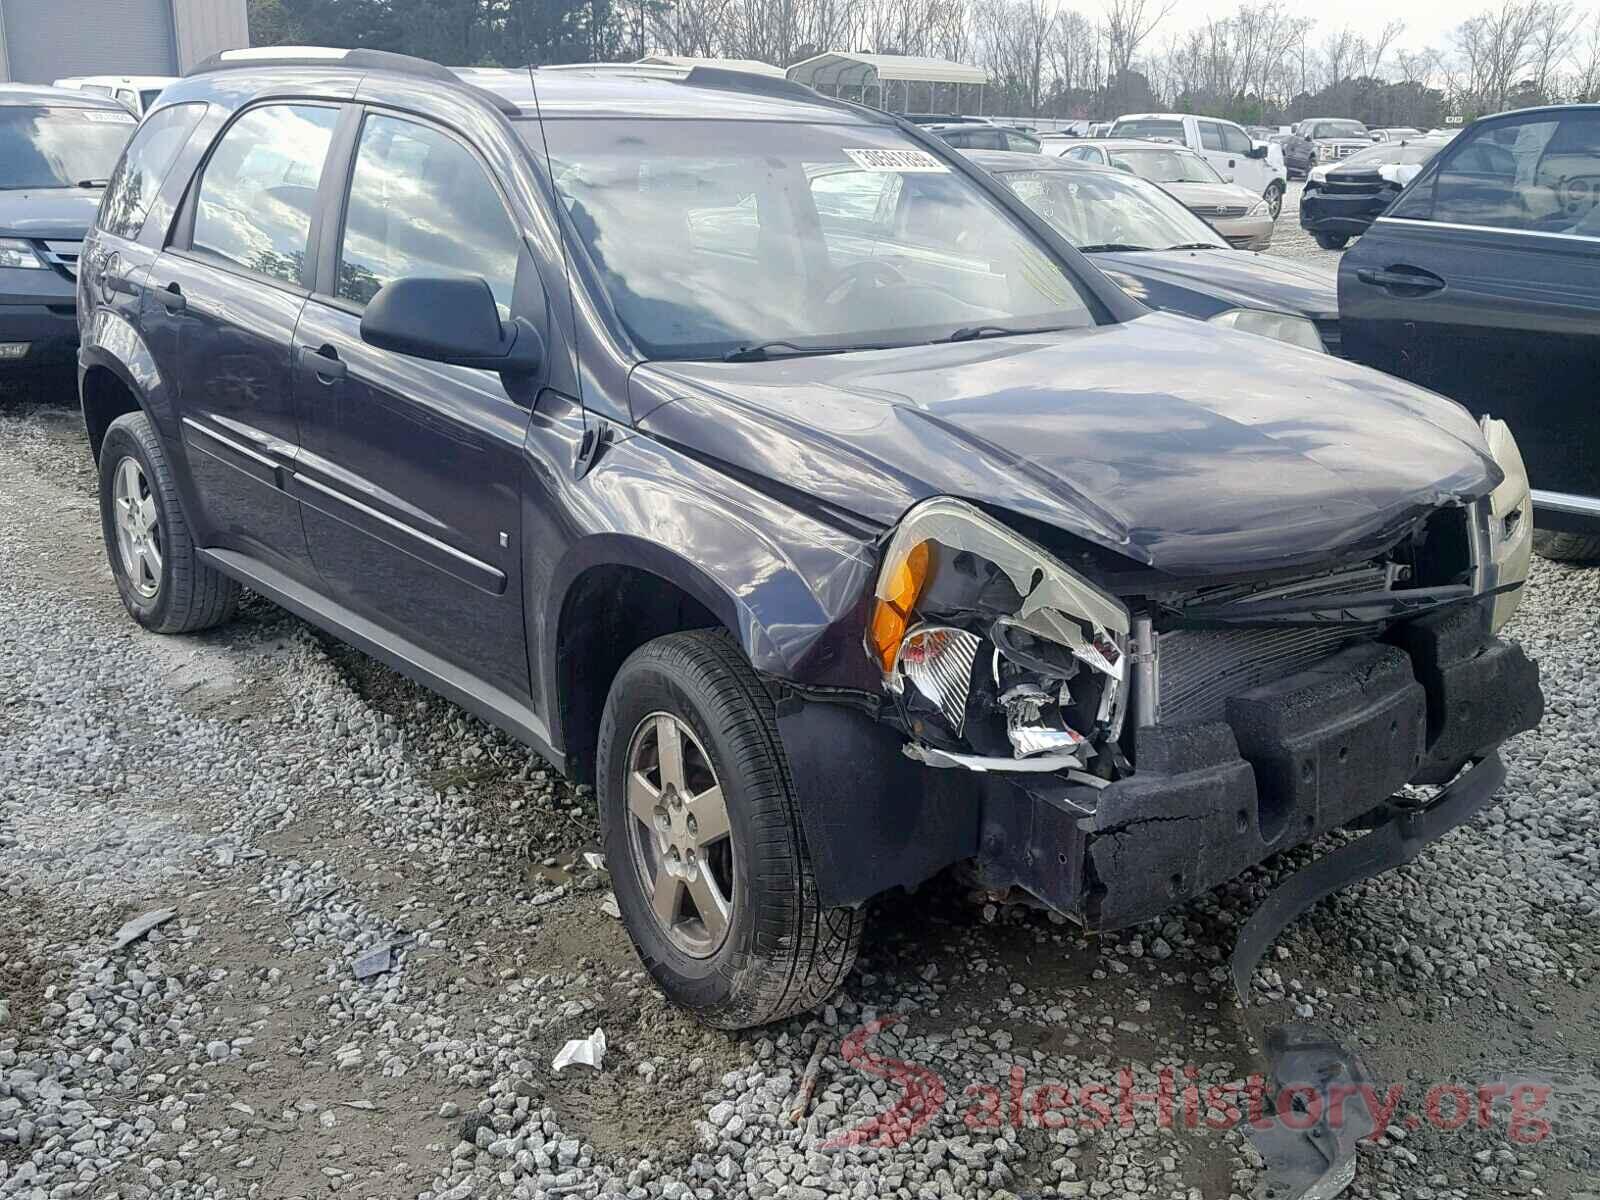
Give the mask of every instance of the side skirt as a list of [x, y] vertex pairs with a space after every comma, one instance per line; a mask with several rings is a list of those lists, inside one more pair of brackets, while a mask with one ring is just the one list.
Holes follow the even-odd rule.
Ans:
[[346, 642], [525, 743], [564, 775], [569, 774], [566, 756], [550, 744], [548, 726], [527, 704], [474, 678], [466, 672], [250, 556], [231, 550], [199, 549], [201, 560], [289, 611]]

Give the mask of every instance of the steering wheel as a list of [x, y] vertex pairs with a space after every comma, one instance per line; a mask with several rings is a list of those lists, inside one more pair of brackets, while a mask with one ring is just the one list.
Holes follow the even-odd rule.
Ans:
[[907, 284], [907, 280], [902, 272], [882, 260], [868, 259], [841, 269], [823, 291], [821, 299], [824, 304], [833, 305], [838, 303], [852, 290], [869, 284], [881, 287]]

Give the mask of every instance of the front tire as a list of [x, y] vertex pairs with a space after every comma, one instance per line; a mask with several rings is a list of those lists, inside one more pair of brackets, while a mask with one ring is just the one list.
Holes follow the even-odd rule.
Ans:
[[1600, 536], [1539, 530], [1535, 529], [1533, 543], [1535, 552], [1543, 558], [1554, 561], [1573, 563], [1585, 563], [1600, 560]]
[[1285, 185], [1281, 182], [1275, 181], [1269, 184], [1264, 194], [1264, 198], [1268, 205], [1270, 214], [1275, 222], [1281, 213], [1285, 192]]
[[121, 415], [107, 429], [99, 455], [99, 491], [103, 534], [108, 556], [124, 606], [136, 622], [150, 631], [164, 634], [194, 632], [227, 622], [235, 613], [240, 588], [237, 583], [201, 562], [180, 505], [168, 460], [158, 437], [144, 412]]
[[1325, 250], [1336, 251], [1344, 249], [1350, 240], [1349, 234], [1317, 232], [1313, 234], [1317, 245]]
[[765, 1024], [818, 1006], [842, 984], [855, 961], [864, 921], [861, 909], [822, 907], [770, 698], [736, 644], [721, 632], [697, 631], [669, 635], [646, 644], [625, 661], [610, 689], [598, 738], [596, 783], [604, 848], [623, 921], [643, 963], [667, 996], [713, 1026], [732, 1029]]

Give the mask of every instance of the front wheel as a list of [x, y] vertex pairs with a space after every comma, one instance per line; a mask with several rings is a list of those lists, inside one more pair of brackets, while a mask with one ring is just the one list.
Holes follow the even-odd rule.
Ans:
[[1317, 245], [1325, 250], [1335, 251], [1342, 250], [1348, 243], [1350, 239], [1348, 234], [1318, 232], [1313, 235]]
[[1535, 529], [1533, 541], [1534, 549], [1542, 558], [1554, 561], [1577, 563], [1585, 563], [1600, 560], [1600, 536], [1539, 530]]
[[1281, 212], [1286, 188], [1282, 182], [1275, 181], [1267, 187], [1264, 195], [1270, 214], [1275, 222], [1278, 218]]
[[736, 644], [721, 632], [697, 631], [670, 635], [645, 644], [624, 663], [610, 689], [599, 734], [596, 782], [604, 848], [623, 920], [643, 963], [667, 995], [714, 1026], [733, 1029], [763, 1024], [816, 1007], [842, 984], [855, 960], [864, 923], [861, 909], [822, 907], [770, 698]]

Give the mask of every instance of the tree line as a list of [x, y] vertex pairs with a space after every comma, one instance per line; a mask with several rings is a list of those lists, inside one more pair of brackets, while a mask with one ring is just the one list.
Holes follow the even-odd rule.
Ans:
[[1534, 103], [1600, 100], [1600, 10], [1589, 0], [1505, 0], [1466, 19], [1437, 47], [1402, 49], [1403, 19], [1365, 30], [1327, 25], [1280, 0], [1243, 0], [1232, 14], [1181, 27], [1178, 0], [1104, 0], [1091, 12], [1054, 0], [249, 0], [252, 41], [256, 46], [300, 42], [395, 50], [455, 65], [512, 65], [631, 60], [650, 53], [752, 58], [784, 67], [825, 49], [921, 55], [972, 63], [990, 72], [984, 111], [1022, 117], [1097, 118], [1146, 109], [1174, 109], [1272, 125], [1314, 115], [1351, 116], [1371, 124], [1429, 126]]

